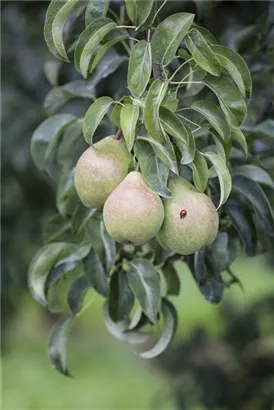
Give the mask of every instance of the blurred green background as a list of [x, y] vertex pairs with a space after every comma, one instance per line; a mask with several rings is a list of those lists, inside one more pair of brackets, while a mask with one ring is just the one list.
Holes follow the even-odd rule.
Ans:
[[[189, 272], [183, 264], [177, 264], [181, 282], [181, 295], [173, 300], [180, 314], [179, 331], [172, 347], [158, 359], [143, 361], [136, 356], [134, 349], [113, 339], [104, 326], [101, 315], [101, 298], [89, 292], [85, 301], [94, 300], [73, 329], [68, 350], [68, 366], [75, 378], [69, 379], [58, 374], [51, 366], [47, 358], [46, 345], [49, 332], [56, 319], [37, 304], [28, 293], [26, 276], [30, 259], [42, 243], [42, 227], [45, 220], [55, 210], [54, 185], [36, 170], [30, 158], [29, 145], [32, 132], [45, 116], [43, 109], [43, 100], [50, 88], [45, 78], [43, 66], [48, 52], [43, 39], [43, 21], [48, 2], [38, 1], [1, 1], [2, 17], [2, 159], [1, 163], [2, 207], [1, 224], [2, 228], [1, 289], [2, 343], [2, 409], [53, 409], [163, 409], [274, 410], [274, 276], [273, 259], [261, 257], [238, 260], [232, 270], [242, 282], [244, 293], [237, 285], [226, 291], [224, 300], [217, 306], [209, 305], [200, 294]], [[224, 44], [233, 43], [236, 33], [242, 32], [242, 37], [238, 36], [238, 49], [249, 50], [250, 34], [257, 18], [268, 12], [269, 2], [225, 2], [184, 2], [186, 11], [198, 11], [198, 21], [211, 30]], [[264, 96], [262, 87], [255, 82], [255, 107], [268, 98], [269, 86]], [[66, 81], [66, 74], [61, 72], [61, 81]], [[260, 49], [259, 56], [264, 60], [264, 50]], [[179, 2], [170, 2], [175, 10]]]

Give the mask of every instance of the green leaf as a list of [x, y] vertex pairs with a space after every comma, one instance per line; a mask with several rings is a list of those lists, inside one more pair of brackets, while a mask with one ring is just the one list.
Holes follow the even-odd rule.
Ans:
[[188, 165], [192, 170], [193, 174], [193, 181], [195, 185], [195, 186], [199, 191], [204, 192], [206, 188], [208, 181], [208, 168], [207, 163], [203, 155], [200, 151], [196, 149], [194, 159], [192, 163]]
[[251, 257], [256, 255], [257, 240], [257, 236], [252, 215], [252, 210], [242, 201], [237, 197], [231, 195], [231, 196], [224, 206], [224, 209], [227, 213], [231, 219], [245, 247], [245, 251], [247, 255]]
[[105, 254], [105, 262], [106, 272], [108, 275], [110, 271], [114, 265], [115, 259], [115, 254], [116, 250], [115, 241], [111, 238], [106, 229], [103, 221], [101, 221], [101, 227], [100, 232], [102, 241], [104, 246]]
[[97, 128], [113, 102], [113, 99], [110, 97], [104, 97], [104, 96], [97, 99], [89, 108], [85, 115], [83, 125], [83, 133], [84, 137], [88, 144], [93, 144], [93, 136]]
[[247, 164], [245, 165], [240, 166], [233, 168], [232, 169], [232, 176], [237, 175], [241, 175], [258, 183], [264, 185], [268, 186], [273, 189], [274, 189], [274, 183], [270, 176], [266, 171], [259, 167], [251, 164]]
[[110, 285], [110, 292], [108, 302], [109, 317], [115, 322], [123, 320], [128, 320], [132, 309], [134, 304], [134, 296], [132, 291], [129, 285], [127, 276], [125, 272], [117, 270], [119, 271], [114, 272], [111, 278]]
[[77, 4], [78, 4], [79, 0], [67, 0], [64, 4], [62, 8], [56, 14], [52, 23], [52, 36], [54, 45], [59, 54], [60, 54], [65, 61], [69, 61], [65, 48], [63, 38], [63, 34], [66, 21], [70, 14]]
[[148, 143], [144, 141], [139, 140], [135, 142], [134, 152], [138, 159], [142, 173], [146, 181], [151, 189], [159, 195], [163, 197], [170, 198], [172, 193], [168, 190], [167, 185], [169, 174], [169, 169], [158, 157], [154, 152], [152, 148]]
[[198, 25], [195, 23], [193, 23], [193, 28], [194, 28], [200, 32], [203, 36], [207, 43], [212, 46], [213, 45], [217, 45], [218, 43], [217, 41], [210, 31], [209, 31], [203, 27]]
[[152, 263], [145, 259], [137, 258], [129, 262], [128, 278], [130, 286], [132, 289], [144, 312], [152, 323], [156, 324], [157, 320], [157, 315], [159, 311], [160, 305], [161, 296], [160, 291], [160, 281], [156, 270]]
[[[109, 49], [119, 42], [125, 40], [129, 35], [127, 31], [123, 29], [118, 29], [110, 32], [105, 36], [103, 45], [99, 46], [99, 48], [91, 62], [91, 64], [89, 68], [89, 72], [92, 73], [95, 68]], [[127, 58], [124, 56], [119, 56], [121, 59], [122, 57], [124, 62]]]
[[85, 25], [87, 26], [93, 22], [96, 19], [100, 17], [105, 17], [107, 13], [109, 6], [109, 0], [89, 0], [89, 1], [86, 8], [85, 17]]
[[97, 254], [94, 249], [91, 249], [84, 261], [85, 269], [86, 273], [86, 277], [88, 281], [97, 292], [102, 296], [107, 297], [109, 292], [109, 286], [105, 272], [102, 264]]
[[128, 87], [131, 93], [136, 97], [140, 97], [144, 92], [150, 79], [152, 67], [151, 44], [144, 40], [140, 40], [132, 49], [130, 55], [129, 61], [128, 72], [127, 77]]
[[238, 239], [236, 242], [234, 237], [229, 236], [227, 232], [219, 232], [213, 244], [206, 247], [206, 261], [210, 269], [216, 274], [223, 272], [228, 269], [237, 257], [238, 251]]
[[179, 296], [180, 292], [180, 280], [177, 271], [172, 263], [168, 263], [163, 266], [162, 270], [166, 283], [167, 287], [167, 291], [166, 294], [169, 295], [174, 295]]
[[231, 124], [239, 127], [244, 120], [246, 116], [247, 111], [245, 102], [243, 97], [236, 86], [224, 77], [216, 77], [209, 75], [203, 80], [205, 85], [213, 91], [217, 97], [219, 101], [221, 107], [226, 117], [228, 124], [233, 123]]
[[138, 135], [137, 140], [141, 140], [145, 141], [149, 143], [153, 149], [155, 153], [159, 158], [162, 161], [175, 173], [178, 174], [178, 168], [175, 153], [172, 145], [168, 139], [166, 138], [165, 144], [162, 144], [149, 137], [145, 136], [139, 136]]
[[185, 42], [188, 49], [192, 55], [196, 63], [202, 68], [206, 71], [215, 76], [219, 76], [222, 68], [220, 63], [218, 59], [212, 50], [212, 49], [203, 36], [202, 33], [195, 28], [193, 28], [188, 33], [185, 38]]
[[58, 80], [61, 68], [62, 68], [62, 61], [55, 59], [52, 56], [46, 60], [44, 64], [44, 72], [47, 79], [51, 86], [55, 86], [58, 84]]
[[260, 222], [267, 235], [274, 236], [274, 220], [273, 211], [268, 199], [262, 188], [255, 182], [250, 179], [246, 178], [242, 176], [234, 176], [232, 180], [233, 182], [233, 190], [235, 190], [241, 195], [246, 198], [255, 210], [259, 217]]
[[188, 145], [177, 139], [176, 144], [181, 154], [181, 157], [180, 164], [188, 165], [188, 164], [192, 163], [195, 157], [196, 152], [195, 145], [195, 139], [188, 124], [184, 124], [185, 129], [187, 130], [188, 136]]
[[217, 209], [227, 200], [230, 194], [232, 185], [230, 173], [228, 169], [224, 160], [218, 155], [212, 152], [208, 152], [201, 154], [203, 155], [211, 162], [218, 176], [220, 187], [220, 199], [219, 204]]
[[37, 300], [41, 305], [47, 306], [47, 303], [45, 290], [45, 286], [47, 278], [50, 272], [57, 262], [67, 255], [73, 249], [73, 245], [69, 243], [54, 243], [43, 247], [37, 251], [32, 260], [30, 265], [28, 274], [29, 286], [31, 292], [35, 300]]
[[120, 115], [120, 124], [125, 141], [127, 147], [129, 151], [131, 151], [133, 147], [135, 139], [136, 133], [136, 127], [139, 116], [139, 107], [131, 104], [126, 104], [122, 107]]
[[188, 32], [193, 22], [194, 14], [186, 13], [177, 13], [168, 17], [159, 24], [156, 29], [152, 37], [151, 45], [152, 55], [152, 59], [156, 62], [165, 66], [171, 62], [174, 57], [179, 46], [182, 40]]
[[229, 73], [239, 89], [243, 96], [249, 98], [251, 97], [252, 89], [252, 81], [250, 72], [247, 65], [242, 57], [238, 53], [231, 49], [223, 46], [217, 45], [213, 45], [212, 49], [217, 56], [221, 64]]
[[177, 329], [178, 319], [176, 310], [170, 301], [166, 299], [162, 299], [162, 307], [163, 321], [164, 321], [162, 333], [160, 338], [154, 346], [150, 350], [140, 353], [139, 352], [139, 356], [144, 359], [150, 359], [160, 355], [168, 346], [172, 341]]
[[77, 70], [86, 78], [88, 74], [89, 67], [97, 47], [106, 35], [115, 27], [116, 27], [116, 23], [112, 20], [108, 18], [97, 18], [82, 32], [77, 42], [74, 54], [74, 63]]
[[170, 135], [175, 138], [181, 141], [187, 145], [188, 145], [189, 141], [189, 131], [180, 120], [173, 112], [168, 109], [164, 107], [160, 107], [160, 119], [165, 131]]
[[120, 128], [120, 118], [121, 108], [122, 108], [121, 104], [115, 103], [114, 101], [113, 106], [113, 108], [111, 112], [110, 117], [111, 122], [119, 128]]
[[70, 114], [59, 114], [51, 117], [42, 122], [34, 132], [32, 136], [31, 143], [31, 147], [30, 147], [32, 158], [35, 164], [41, 171], [45, 170], [47, 165], [50, 154], [56, 144], [58, 139], [65, 128], [67, 126], [76, 118]]
[[243, 133], [240, 129], [240, 128], [233, 127], [231, 133], [231, 137], [237, 141], [243, 149], [246, 155], [248, 154], [248, 147], [246, 139]]
[[52, 331], [49, 339], [48, 348], [48, 355], [51, 362], [54, 368], [64, 375], [68, 377], [72, 377], [67, 368], [66, 360], [67, 344], [69, 333], [71, 329], [73, 318], [72, 316], [63, 316], [54, 327]]
[[75, 280], [71, 286], [68, 293], [68, 297], [67, 299], [69, 307], [73, 315], [76, 315], [81, 311], [82, 307], [83, 300], [86, 294], [91, 287], [91, 286], [86, 277], [85, 276], [81, 276]]
[[176, 93], [175, 91], [167, 90], [161, 105], [166, 108], [173, 112], [174, 112], [177, 110], [179, 102], [179, 100], [176, 95]]
[[74, 184], [74, 174], [72, 170], [70, 170], [63, 174], [62, 174], [58, 184], [56, 204], [59, 213], [64, 217], [74, 212], [75, 208], [79, 201], [76, 192]]
[[103, 307], [103, 316], [105, 324], [108, 330], [116, 339], [132, 344], [141, 344], [147, 342], [150, 337], [150, 333], [144, 333], [136, 331], [128, 331], [128, 323], [125, 321], [120, 321], [116, 323], [112, 321], [109, 315], [107, 302], [106, 302]]
[[228, 141], [231, 134], [231, 130], [229, 126], [223, 113], [221, 112], [216, 104], [210, 101], [195, 101], [191, 106], [191, 108], [203, 115], [209, 122], [210, 124], [216, 131], [224, 141]]
[[153, 81], [150, 87], [145, 101], [144, 110], [144, 123], [147, 130], [150, 136], [156, 141], [163, 143], [165, 142], [165, 136], [162, 129], [160, 122], [159, 112], [160, 106], [166, 93], [168, 84], [162, 82], [158, 79]]
[[138, 27], [145, 23], [151, 12], [153, 6], [154, 0], [141, 0], [143, 1], [135, 0], [125, 0], [126, 10], [128, 15], [130, 19], [133, 23], [135, 25]]
[[53, 55], [62, 60], [67, 61], [67, 59], [64, 59], [59, 53], [55, 46], [53, 38], [52, 25], [55, 17], [60, 10], [61, 10], [65, 3], [64, 1], [54, 0], [52, 0], [49, 5], [47, 9], [44, 28], [44, 34], [45, 40], [49, 50], [50, 50]]

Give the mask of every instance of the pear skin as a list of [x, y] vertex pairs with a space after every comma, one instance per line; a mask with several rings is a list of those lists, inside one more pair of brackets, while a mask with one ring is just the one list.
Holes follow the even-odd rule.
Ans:
[[106, 200], [111, 193], [127, 175], [130, 163], [132, 158], [126, 147], [124, 140], [115, 140], [112, 136], [108, 136], [96, 143], [82, 154], [77, 163], [74, 172], [74, 180], [77, 193], [84, 205], [88, 207], [101, 209], [103, 206]]
[[178, 176], [170, 179], [169, 184], [169, 188], [172, 194], [172, 198], [163, 200], [165, 212], [165, 218], [162, 226], [158, 234], [160, 244], [162, 243], [173, 251], [182, 255], [187, 255], [192, 254], [204, 247], [213, 243], [217, 235], [219, 223], [219, 218], [215, 207], [210, 198], [206, 195], [197, 191], [195, 187], [183, 178]]
[[134, 171], [129, 173], [126, 177], [111, 194], [104, 205], [103, 214], [104, 223], [109, 234], [115, 241], [123, 243], [129, 242], [135, 245], [141, 245], [146, 243], [156, 235], [162, 225], [164, 217], [164, 208], [160, 197], [148, 187], [141, 173]]

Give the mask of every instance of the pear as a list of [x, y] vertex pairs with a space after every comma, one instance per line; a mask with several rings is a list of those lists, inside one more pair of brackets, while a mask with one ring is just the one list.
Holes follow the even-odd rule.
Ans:
[[115, 241], [123, 243], [131, 243], [135, 245], [141, 245], [146, 243], [156, 235], [162, 225], [164, 217], [164, 208], [160, 197], [148, 187], [141, 173], [134, 171], [129, 173], [126, 177], [111, 194], [104, 205], [103, 214], [104, 223], [109, 234]]
[[178, 176], [170, 179], [169, 188], [172, 194], [172, 198], [168, 199], [164, 199], [165, 218], [162, 226], [158, 234], [158, 239], [159, 243], [177, 253], [184, 255], [192, 254], [205, 246], [212, 244], [217, 236], [219, 221], [218, 214], [214, 205], [208, 196], [200, 192], [191, 184], [182, 177]]
[[127, 175], [130, 162], [132, 158], [126, 147], [124, 140], [115, 140], [112, 136], [108, 136], [93, 145], [93, 147], [89, 147], [80, 157], [76, 165], [74, 175], [75, 188], [83, 204], [92, 208], [102, 208], [106, 200], [111, 193]]

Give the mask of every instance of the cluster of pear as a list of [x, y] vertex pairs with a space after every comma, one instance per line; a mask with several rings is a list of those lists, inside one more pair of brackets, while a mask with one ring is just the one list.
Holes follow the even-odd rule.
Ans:
[[106, 228], [110, 236], [116, 241], [122, 243], [131, 243], [135, 245], [143, 245], [156, 236], [157, 240], [164, 249], [184, 255], [192, 254], [203, 247], [212, 243], [216, 238], [219, 223], [218, 214], [214, 205], [208, 196], [196, 190], [194, 186], [180, 176], [170, 177], [169, 186], [172, 196], [171, 198], [160, 198], [147, 184], [141, 172], [135, 171], [129, 172], [129, 168], [132, 161], [132, 156], [128, 151], [123, 139], [118, 140], [110, 136], [96, 143], [84, 152], [76, 164], [74, 177], [76, 190], [81, 200], [87, 207], [103, 209], [103, 217]]

